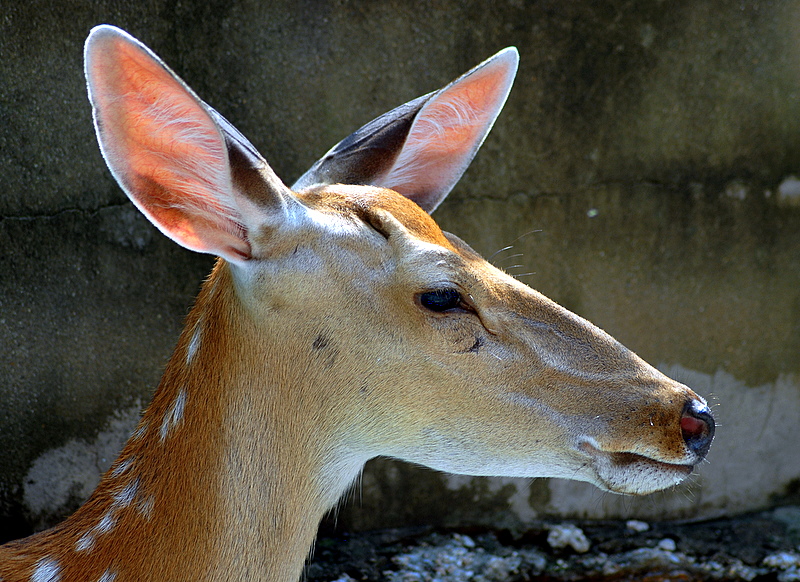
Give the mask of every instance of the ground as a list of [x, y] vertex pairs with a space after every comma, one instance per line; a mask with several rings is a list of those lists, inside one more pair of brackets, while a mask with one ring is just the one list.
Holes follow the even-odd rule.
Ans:
[[658, 582], [665, 581], [800, 581], [800, 506], [787, 506], [768, 511], [731, 518], [689, 523], [599, 522], [575, 522], [542, 521], [524, 531], [478, 529], [436, 530], [432, 528], [398, 529], [338, 536], [321, 536], [316, 545], [313, 558], [305, 570], [308, 582], [386, 581], [391, 582], [521, 582], [531, 580], [550, 582], [585, 580]]

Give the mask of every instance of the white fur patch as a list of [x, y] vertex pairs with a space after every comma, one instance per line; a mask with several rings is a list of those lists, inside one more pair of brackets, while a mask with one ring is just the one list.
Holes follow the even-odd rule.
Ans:
[[[125, 487], [114, 494], [112, 503], [110, 507], [98, 523], [94, 527], [79, 538], [75, 545], [75, 549], [79, 552], [91, 550], [94, 546], [96, 541], [96, 536], [110, 532], [116, 526], [118, 519], [118, 512], [134, 503], [139, 491], [139, 479], [137, 478], [128, 483]], [[137, 506], [140, 506], [142, 502], [138, 501]]]
[[130, 505], [133, 501], [138, 491], [139, 483], [139, 478], [135, 479], [124, 488], [114, 495], [114, 506], [122, 508]]
[[152, 518], [153, 511], [155, 503], [155, 500], [153, 496], [149, 496], [147, 497], [141, 498], [137, 501], [136, 508], [142, 516], [149, 520]]
[[91, 531], [84, 534], [76, 543], [75, 549], [79, 552], [87, 551], [93, 548], [95, 543], [95, 537]]
[[160, 431], [161, 441], [164, 442], [169, 432], [179, 424], [182, 418], [186, 402], [187, 394], [185, 389], [181, 389], [175, 401], [163, 420]]
[[109, 532], [115, 526], [117, 522], [117, 518], [114, 514], [114, 508], [112, 507], [103, 517], [94, 529], [100, 534]]
[[112, 582], [117, 578], [117, 573], [109, 569], [107, 569], [101, 576], [98, 580], [98, 582]]
[[137, 440], [142, 438], [145, 434], [149, 426], [148, 421], [141, 421], [139, 425], [133, 433], [132, 432], [131, 439], [133, 440]]
[[119, 462], [113, 469], [111, 473], [111, 476], [116, 478], [122, 475], [128, 470], [135, 460], [135, 455], [128, 458]]
[[187, 365], [191, 364], [196, 354], [199, 347], [201, 341], [202, 331], [202, 320], [199, 320], [195, 326], [194, 331], [188, 345], [186, 359]]
[[31, 582], [58, 582], [60, 579], [60, 566], [56, 560], [49, 558], [43, 558], [37, 563], [36, 567], [31, 576]]

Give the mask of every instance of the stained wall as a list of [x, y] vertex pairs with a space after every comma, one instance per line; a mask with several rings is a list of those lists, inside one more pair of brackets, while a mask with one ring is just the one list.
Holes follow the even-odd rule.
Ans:
[[555, 480], [466, 479], [382, 459], [368, 464], [360, 494], [339, 515], [340, 527], [369, 528], [427, 522], [517, 524], [546, 515], [602, 517], [699, 518], [797, 501], [800, 481], [800, 79], [799, 2], [425, 1], [120, 2], [66, 0], [60, 3], [6, 1], [0, 23], [0, 369], [0, 536], [12, 537], [53, 522], [76, 507], [111, 461], [155, 387], [193, 297], [214, 259], [186, 252], [161, 236], [129, 204], [104, 167], [94, 137], [82, 73], [82, 43], [91, 26], [105, 22], [123, 27], [155, 49], [202, 97], [240, 127], [289, 184], [334, 143], [368, 120], [408, 99], [433, 90], [506, 45], [517, 45], [521, 55], [520, 74], [504, 111], [475, 162], [434, 218], [509, 272], [609, 332], [650, 362], [709, 397], [720, 425], [709, 459], [686, 485], [641, 500], [604, 494], [589, 485]]

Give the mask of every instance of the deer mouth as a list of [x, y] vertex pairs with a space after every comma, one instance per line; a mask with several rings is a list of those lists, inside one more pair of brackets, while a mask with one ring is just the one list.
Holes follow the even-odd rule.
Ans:
[[591, 462], [591, 466], [597, 478], [599, 486], [611, 492], [634, 495], [644, 495], [677, 485], [693, 472], [694, 464], [669, 463], [636, 453], [628, 452], [612, 452], [604, 451], [589, 442], [583, 442], [580, 446], [581, 450], [589, 455]]

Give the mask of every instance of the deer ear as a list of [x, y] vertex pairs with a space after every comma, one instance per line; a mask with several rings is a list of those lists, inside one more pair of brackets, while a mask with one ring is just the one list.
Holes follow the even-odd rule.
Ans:
[[391, 188], [413, 200], [428, 212], [432, 212], [447, 195], [471, 162], [505, 103], [517, 71], [519, 57], [516, 49], [509, 46], [443, 88], [402, 105], [367, 124], [335, 146], [295, 183], [292, 189], [300, 189], [314, 185], [338, 183], [365, 184]]
[[251, 201], [235, 188], [229, 153], [234, 149], [240, 154], [237, 158], [254, 166], [263, 165], [275, 198], [285, 197], [288, 191], [248, 142], [214, 111], [204, 103], [150, 50], [131, 36], [115, 27], [105, 25], [94, 28], [87, 39], [85, 49], [85, 71], [98, 139], [102, 153], [112, 173], [128, 196], [150, 221], [169, 237], [188, 249], [218, 255], [230, 261], [241, 262], [251, 258], [249, 233], [267, 219], [262, 206]]

